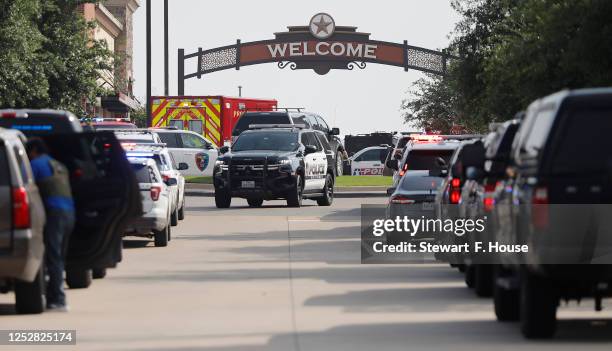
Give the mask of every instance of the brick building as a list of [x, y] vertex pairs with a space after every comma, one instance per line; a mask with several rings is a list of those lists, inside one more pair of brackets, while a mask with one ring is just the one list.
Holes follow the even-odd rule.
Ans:
[[79, 11], [87, 21], [95, 21], [96, 27], [90, 34], [94, 39], [105, 41], [109, 49], [113, 51], [119, 59], [113, 71], [102, 71], [98, 81], [101, 86], [115, 93], [99, 97], [94, 105], [87, 106], [88, 115], [93, 116], [111, 118], [129, 117], [130, 111], [138, 108], [139, 104], [134, 98], [132, 89], [133, 77], [133, 15], [140, 5], [138, 0], [104, 0], [97, 3], [86, 3], [79, 6]]

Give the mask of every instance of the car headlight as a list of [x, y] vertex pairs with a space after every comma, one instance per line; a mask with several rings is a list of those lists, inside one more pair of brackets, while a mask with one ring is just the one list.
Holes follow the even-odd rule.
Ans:
[[225, 161], [223, 160], [216, 160], [215, 165], [216, 166], [220, 166], [225, 165]]
[[288, 165], [292, 163], [291, 160], [287, 159], [280, 159], [278, 162], [278, 164], [282, 166], [283, 165]]

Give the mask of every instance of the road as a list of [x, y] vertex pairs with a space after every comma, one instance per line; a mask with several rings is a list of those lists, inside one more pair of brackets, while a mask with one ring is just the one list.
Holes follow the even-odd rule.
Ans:
[[[599, 314], [592, 311], [592, 301], [586, 301], [580, 306], [561, 307], [559, 331], [556, 340], [533, 343], [522, 339], [516, 324], [495, 323], [491, 300], [477, 298], [466, 288], [459, 273], [445, 265], [360, 265], [359, 223], [360, 203], [384, 203], [384, 198], [365, 198], [337, 199], [331, 208], [316, 207], [314, 202], [305, 201], [306, 207], [298, 210], [285, 208], [283, 202], [267, 202], [264, 208], [250, 210], [242, 200], [235, 201], [232, 209], [217, 211], [211, 198], [189, 196], [187, 218], [173, 229], [173, 239], [167, 248], [155, 248], [147, 240], [133, 239], [125, 240], [124, 261], [103, 280], [96, 280], [89, 290], [68, 290], [70, 313], [50, 313], [32, 316], [15, 316], [12, 305], [13, 294], [0, 295], [0, 329], [77, 329], [78, 343], [74, 350], [215, 350], [226, 351], [259, 350], [299, 351], [344, 350], [511, 350], [589, 350], [594, 349], [609, 350], [612, 342], [612, 304], [607, 301], [607, 309]], [[31, 350], [70, 349], [65, 347], [48, 348], [37, 346]]]

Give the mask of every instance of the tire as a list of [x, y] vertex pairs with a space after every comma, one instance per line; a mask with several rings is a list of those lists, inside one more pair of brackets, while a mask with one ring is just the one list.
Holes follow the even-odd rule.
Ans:
[[464, 273], [465, 278], [465, 282], [468, 288], [472, 289], [473, 287], [474, 289], [475, 281], [475, 266], [471, 265], [467, 266], [466, 267]]
[[178, 224], [179, 219], [178, 216], [178, 208], [171, 213], [170, 221], [170, 225], [173, 226], [177, 226]]
[[185, 216], [185, 200], [183, 196], [183, 201], [181, 206], [179, 210], [178, 211], [178, 220], [184, 220]]
[[474, 289], [477, 296], [482, 297], [491, 297], [493, 294], [493, 269], [492, 265], [480, 264], [475, 266], [475, 280]]
[[219, 190], [215, 190], [215, 203], [217, 208], [229, 208], [231, 204], [231, 195], [228, 193], [224, 191]]
[[44, 280], [44, 269], [42, 264], [33, 282], [15, 281], [15, 306], [17, 314], [39, 314], [43, 312], [45, 307]]
[[511, 322], [518, 321], [520, 317], [519, 296], [519, 291], [516, 289], [506, 289], [497, 283], [497, 278], [503, 278], [507, 275], [501, 267], [494, 267], [493, 271], [493, 290], [494, 310], [498, 321], [503, 322]]
[[170, 228], [170, 225], [167, 225], [164, 229], [157, 231], [159, 230], [153, 230], [154, 238], [154, 243], [155, 247], [166, 247], [168, 244], [168, 240]]
[[342, 176], [343, 174], [344, 163], [342, 157], [343, 154], [339, 149], [336, 153], [336, 175], [338, 176]]
[[296, 183], [295, 187], [291, 190], [289, 192], [287, 196], [287, 203], [289, 207], [293, 207], [298, 208], [302, 206], [303, 194], [303, 189], [304, 187], [301, 175], [298, 175], [296, 179]]
[[331, 206], [333, 202], [334, 198], [334, 180], [333, 175], [332, 175], [328, 173], [326, 177], [324, 192], [324, 197], [321, 198], [317, 200], [318, 205], [321, 206]]
[[170, 226], [167, 229], [167, 235], [168, 241], [169, 243], [172, 239], [172, 235], [171, 234], [172, 230]]
[[529, 339], [539, 339], [550, 338], [555, 334], [556, 328], [556, 315], [559, 299], [554, 285], [549, 281], [544, 278], [524, 272], [521, 277], [520, 302], [520, 313], [521, 329], [523, 336]]
[[94, 268], [92, 271], [92, 275], [93, 279], [104, 279], [107, 273], [107, 269], [105, 268]]
[[248, 198], [247, 201], [250, 207], [257, 208], [261, 207], [264, 201], [263, 198]]
[[87, 288], [91, 285], [93, 277], [91, 269], [84, 270], [80, 269], [70, 269], [66, 271], [66, 283], [70, 289], [83, 289]]

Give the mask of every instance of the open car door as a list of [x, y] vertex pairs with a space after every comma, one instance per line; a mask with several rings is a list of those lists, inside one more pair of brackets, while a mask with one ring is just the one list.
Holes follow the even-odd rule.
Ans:
[[66, 263], [67, 279], [71, 271], [83, 272], [92, 269], [102, 269], [115, 266], [122, 259], [122, 235], [128, 222], [142, 213], [139, 189], [135, 176], [120, 144], [112, 132], [87, 132], [85, 133], [59, 134], [46, 135], [42, 137], [47, 143], [52, 157], [64, 164], [69, 169], [76, 210], [76, 221], [75, 228], [68, 242]]

